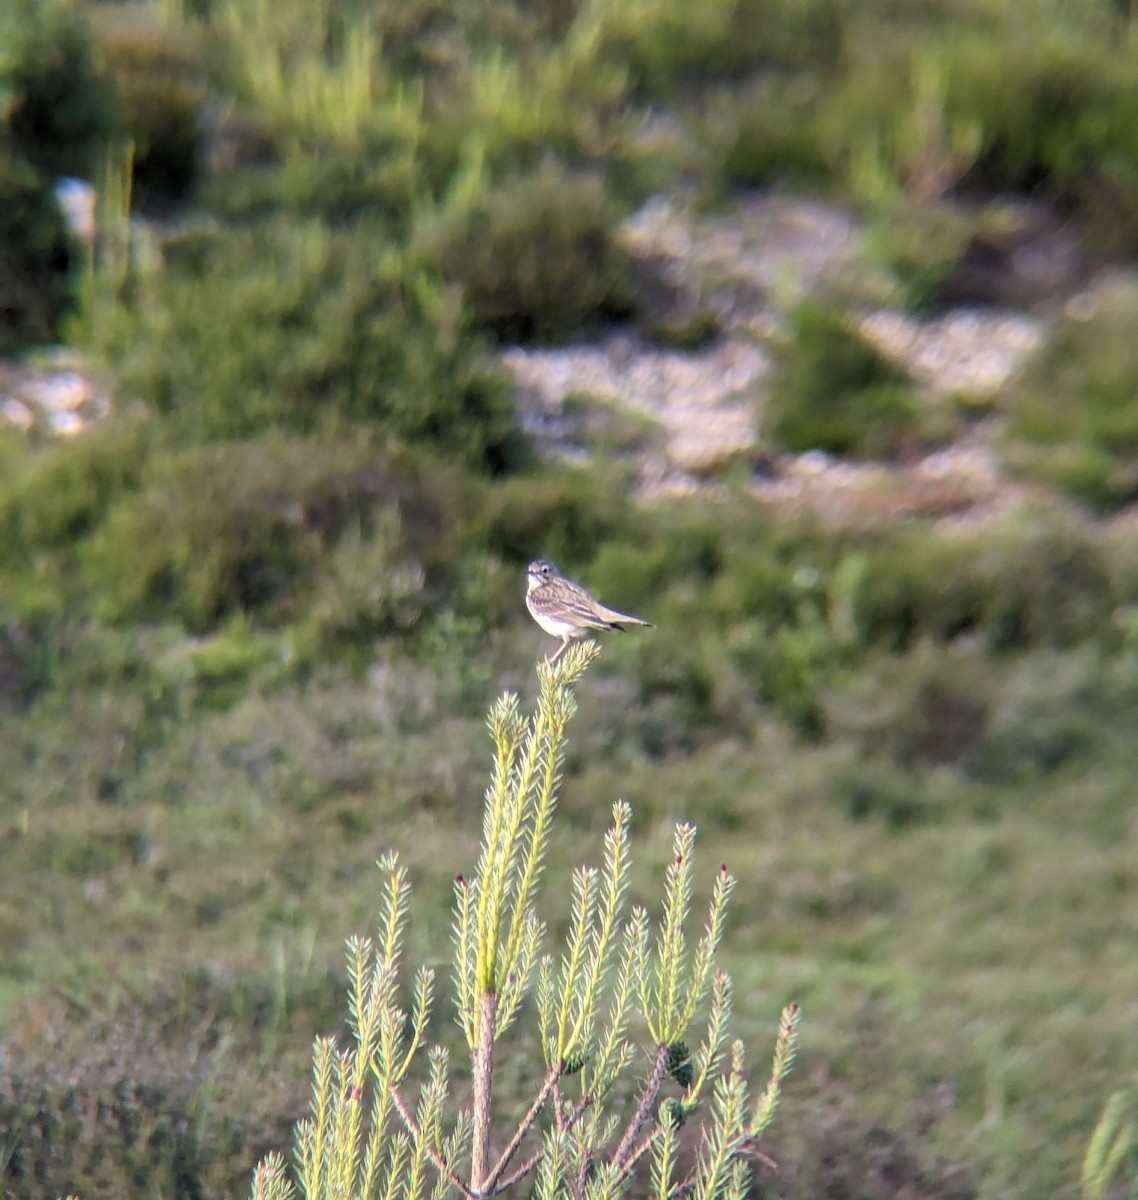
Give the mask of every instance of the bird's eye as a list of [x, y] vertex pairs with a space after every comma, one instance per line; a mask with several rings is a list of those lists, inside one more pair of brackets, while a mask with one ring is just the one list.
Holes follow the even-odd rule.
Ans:
[[550, 569], [548, 565], [543, 565], [541, 569], [541, 573], [543, 577], [548, 577], [550, 573]]

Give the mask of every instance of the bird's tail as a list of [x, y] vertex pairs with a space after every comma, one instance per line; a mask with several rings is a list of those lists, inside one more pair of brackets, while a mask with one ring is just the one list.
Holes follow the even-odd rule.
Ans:
[[618, 630], [621, 626], [629, 625], [653, 628], [652, 623], [638, 617], [608, 608], [604, 608], [602, 617]]

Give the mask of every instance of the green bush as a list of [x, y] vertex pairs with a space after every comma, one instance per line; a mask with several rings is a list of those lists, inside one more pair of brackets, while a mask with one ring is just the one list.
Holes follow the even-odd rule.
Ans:
[[1061, 37], [1041, 23], [1026, 37], [1023, 22], [1015, 19], [996, 36], [975, 32], [959, 33], [946, 42], [950, 61], [948, 103], [953, 112], [975, 115], [983, 131], [982, 149], [971, 180], [991, 189], [1043, 188], [1058, 196], [1078, 201], [1100, 171], [1115, 161], [1134, 163], [1138, 154], [1138, 136], [1132, 116], [1138, 97], [1138, 82], [1130, 65], [1105, 30], [1098, 35], [1068, 28]]
[[281, 677], [285, 663], [291, 666], [291, 653], [286, 650], [283, 637], [275, 631], [262, 631], [253, 626], [243, 613], [239, 613], [210, 637], [195, 639], [186, 646], [184, 652], [169, 656], [163, 664], [168, 683], [180, 688], [180, 698], [190, 695], [197, 709], [225, 711], [260, 687]]
[[246, 130], [229, 130], [227, 151], [234, 159], [232, 166], [203, 180], [199, 195], [204, 206], [223, 220], [240, 224], [278, 216], [282, 211], [303, 219], [317, 218], [339, 228], [359, 220], [382, 220], [400, 233], [410, 224], [412, 207], [430, 185], [416, 143], [400, 131], [369, 137], [351, 151], [326, 143], [282, 150], [269, 130], [255, 125]]
[[260, 439], [164, 453], [154, 459], [141, 491], [117, 504], [83, 550], [83, 574], [105, 615], [113, 619], [175, 616], [194, 632], [207, 631], [232, 614], [243, 613], [269, 623], [296, 617], [318, 582], [325, 554], [349, 528], [367, 528], [378, 512], [406, 508], [409, 539], [420, 521], [429, 523], [431, 536], [420, 535], [416, 548], [433, 566], [445, 552], [441, 530], [435, 528], [430, 497], [365, 443], [327, 443], [319, 447], [308, 441]]
[[709, 729], [718, 725], [722, 715], [716, 703], [716, 689], [719, 679], [713, 657], [715, 650], [713, 639], [698, 637], [693, 634], [680, 643], [670, 646], [667, 655], [641, 651], [641, 660], [637, 676], [637, 705], [644, 715], [635, 735], [640, 748], [650, 758], [662, 759], [674, 754], [691, 754], [707, 735]]
[[421, 560], [407, 551], [396, 511], [389, 509], [385, 519], [380, 519], [369, 537], [345, 536], [325, 564], [306, 618], [300, 632], [301, 654], [326, 659], [328, 654], [373, 656], [376, 642], [388, 636], [406, 637], [418, 628], [433, 606], [427, 573]]
[[843, 8], [829, 0], [714, 0], [694, 6], [682, 0], [649, 0], [635, 5], [597, 5], [598, 17], [587, 6], [582, 21], [596, 21], [597, 55], [627, 65], [641, 93], [657, 97], [675, 97], [687, 84], [750, 76], [764, 69], [823, 69], [832, 66], [840, 52], [844, 29]]
[[146, 207], [183, 199], [195, 182], [200, 168], [204, 90], [203, 69], [189, 45], [168, 30], [152, 26], [137, 14], [114, 11], [99, 24], [98, 48], [101, 69], [113, 88], [128, 136], [133, 144], [133, 195], [140, 206]]
[[889, 830], [900, 831], [918, 825], [942, 821], [945, 815], [945, 807], [942, 798], [933, 795], [928, 784], [885, 762], [861, 760], [838, 773], [834, 781], [835, 798], [852, 821], [880, 820]]
[[1119, 674], [1092, 646], [1075, 650], [1043, 651], [1016, 660], [1007, 671], [1001, 671], [989, 686], [990, 714], [987, 731], [970, 766], [971, 776], [1001, 786], [1040, 780], [1071, 763], [1105, 762], [1109, 744], [1108, 731], [1122, 728], [1134, 699], [1132, 685], [1127, 690]]
[[100, 526], [110, 508], [140, 485], [152, 447], [145, 423], [120, 417], [86, 431], [81, 438], [35, 446], [25, 443], [0, 478], [0, 697], [26, 702], [59, 683], [76, 661], [74, 634], [92, 603], [77, 569], [86, 539]]
[[558, 468], [547, 464], [537, 473], [520, 475], [503, 481], [487, 491], [469, 515], [465, 537], [471, 548], [484, 548], [522, 567], [537, 556], [553, 558], [567, 573], [596, 555], [601, 547], [637, 525], [636, 516], [624, 510], [620, 481], [569, 467]]
[[601, 595], [656, 622], [660, 630], [684, 631], [662, 654], [658, 648], [666, 633], [658, 631], [640, 656], [645, 702], [668, 696], [674, 701], [672, 737], [678, 744], [691, 735], [682, 726], [728, 728], [765, 705], [796, 731], [811, 738], [823, 732], [822, 693], [848, 651], [829, 612], [828, 579], [835, 548], [807, 524], [796, 520], [774, 520], [747, 501], [703, 507], [687, 500], [656, 510], [642, 532], [625, 528], [614, 532], [594, 559], [587, 578]]
[[1014, 469], [1062, 489], [1098, 513], [1111, 512], [1138, 499], [1138, 348], [1134, 333], [1138, 316], [1138, 289], [1128, 286], [1096, 293], [1096, 310], [1088, 320], [1067, 320], [1060, 325], [1041, 354], [1003, 394], [1001, 404], [1009, 416], [1004, 445], [1004, 458]]
[[873, 227], [869, 239], [869, 251], [886, 266], [903, 287], [907, 306], [911, 311], [922, 313], [934, 310], [943, 303], [946, 288], [969, 247], [976, 223], [959, 209], [946, 202], [921, 204], [911, 203], [890, 208]]
[[121, 303], [95, 328], [100, 350], [115, 365], [120, 394], [139, 398], [165, 418], [176, 439], [198, 440], [242, 437], [276, 428], [298, 432], [333, 431], [362, 424], [394, 441], [425, 442], [456, 460], [500, 468], [517, 452], [512, 399], [503, 377], [491, 367], [478, 340], [468, 332], [459, 296], [403, 264], [378, 231], [356, 226], [332, 235], [317, 223], [299, 226], [277, 220], [262, 228], [190, 239], [171, 249], [164, 271], [147, 279], [134, 300]]
[[69, 551], [96, 529], [108, 510], [125, 493], [137, 488], [142, 478], [152, 449], [151, 431], [144, 421], [121, 416], [87, 430], [81, 439], [52, 443], [35, 450], [25, 446], [22, 463], [0, 482], [0, 563], [11, 567], [28, 566], [47, 553]]
[[834, 178], [836, 171], [818, 128], [819, 97], [815, 89], [796, 86], [796, 77], [761, 77], [756, 84], [722, 99], [718, 123], [729, 128], [722, 154], [722, 170], [730, 184], [761, 185], [783, 182], [804, 186], [816, 185]]
[[12, 0], [0, 7], [0, 354], [54, 340], [73, 301], [73, 252], [53, 189], [60, 175], [92, 178], [118, 125], [113, 99], [96, 72], [89, 31], [73, 5], [64, 0]]
[[[266, 1063], [250, 1045], [254, 1029], [272, 1030], [272, 1014], [286, 999], [299, 1008], [307, 998], [296, 994], [278, 998], [267, 993], [234, 1001], [240, 985], [188, 975], [141, 998], [122, 996], [115, 1001], [64, 1002], [45, 996], [34, 1013], [13, 1021], [0, 1062], [0, 1142], [5, 1148], [0, 1170], [6, 1200], [37, 1200], [46, 1194], [143, 1200], [159, 1193], [169, 1196], [237, 1195], [246, 1180], [249, 1155], [256, 1156], [285, 1137], [303, 1095], [267, 1076]], [[321, 997], [321, 1018], [331, 1019], [327, 995]], [[221, 1026], [235, 1029], [236, 1035], [219, 1033]], [[332, 980], [321, 980], [324, 994]]]
[[31, 619], [21, 613], [11, 611], [25, 599], [17, 596], [14, 605], [7, 597], [8, 581], [0, 574], [0, 586], [5, 586], [6, 600], [0, 615], [0, 712], [9, 707], [19, 709], [31, 701], [41, 688], [50, 683], [53, 677], [53, 643], [50, 618]]
[[[1131, 751], [1124, 728], [1135, 699], [1135, 680], [1118, 662], [1095, 646], [1029, 648], [1029, 652], [993, 658], [982, 641], [966, 641], [947, 646], [924, 642], [904, 657], [888, 656], [870, 661], [846, 687], [834, 689], [826, 701], [832, 737], [851, 744], [857, 764], [840, 775], [840, 790], [855, 817], [877, 812], [891, 822], [925, 818], [934, 810], [945, 817], [944, 804], [952, 795], [962, 799], [964, 781], [973, 780], [1003, 789], [1044, 779], [1075, 764], [1082, 771], [1091, 760], [1103, 769]], [[992, 800], [979, 791], [976, 798], [987, 812]]]
[[[774, 708], [791, 728], [806, 737], [817, 738], [826, 733], [826, 720], [822, 694], [840, 661], [832, 631], [819, 613], [805, 610], [796, 626], [775, 630], [766, 637], [754, 639], [750, 654], [739, 656], [753, 671], [759, 687], [759, 697]], [[762, 628], [756, 628], [755, 633], [761, 636]]]
[[976, 543], [971, 539], [949, 536], [930, 536], [927, 530], [900, 526], [850, 551], [843, 566], [844, 585], [838, 599], [858, 640], [867, 645], [879, 644], [897, 652], [906, 649], [923, 636], [940, 642], [979, 631], [984, 627], [991, 584], [979, 566]]
[[48, 180], [15, 151], [11, 138], [0, 128], [0, 354], [9, 354], [30, 345], [53, 341], [73, 301], [72, 265], [74, 254], [57, 201]]
[[[842, 185], [872, 211], [886, 210], [902, 198], [934, 200], [961, 186], [983, 193], [1035, 191], [1096, 222], [1088, 239], [1117, 253], [1130, 253], [1138, 243], [1138, 135], [1131, 115], [1138, 103], [1138, 83], [1125, 47], [1106, 19], [1108, 4], [1061, 13], [1049, 6], [1031, 16], [1009, 5], [972, 6], [965, 15], [957, 4], [825, 6], [836, 31], [814, 60], [783, 72], [767, 71], [756, 92], [770, 103], [753, 103], [736, 117], [737, 133], [726, 160], [727, 176], [757, 182], [785, 175], [827, 180]], [[916, 246], [918, 265], [927, 256]]]
[[790, 337], [779, 350], [780, 371], [761, 418], [762, 434], [793, 453], [814, 450], [865, 457], [884, 455], [897, 450], [902, 440], [922, 436], [922, 421], [907, 376], [872, 347], [854, 328], [848, 316], [828, 302], [808, 298], [791, 315]]
[[111, 92], [96, 70], [90, 31], [71, 0], [8, 0], [0, 9], [0, 115], [16, 155], [26, 160], [49, 183], [62, 174], [91, 178], [100, 164], [107, 143], [120, 127]]
[[1091, 532], [1074, 526], [1037, 519], [1029, 515], [994, 536], [986, 537], [979, 555], [981, 567], [993, 585], [986, 615], [989, 641], [996, 650], [1033, 646], [1072, 647], [1085, 642], [1109, 645], [1119, 636], [1111, 621], [1117, 603], [1113, 576], [1105, 555]]
[[533, 172], [502, 181], [469, 201], [454, 201], [419, 229], [413, 244], [413, 255], [460, 287], [475, 320], [502, 341], [533, 340], [558, 341], [578, 332], [583, 325], [628, 316], [634, 303], [630, 260], [615, 236], [618, 217], [598, 177], [576, 174], [550, 161]]
[[850, 687], [835, 692], [830, 699], [828, 714], [835, 737], [854, 740], [859, 761], [887, 763], [913, 773], [941, 767], [965, 769], [975, 758], [987, 732], [992, 698], [991, 667], [974, 641], [947, 646], [924, 641], [905, 657], [889, 657], [862, 672]]
[[966, 634], [980, 635], [992, 650], [1002, 651], [1035, 646], [1066, 646], [1116, 637], [1110, 619], [1116, 603], [1111, 572], [1104, 553], [1086, 532], [1029, 515], [1004, 527], [967, 535], [930, 536], [927, 530], [898, 527], [865, 542], [857, 552], [856, 570], [850, 571], [844, 602], [859, 641], [903, 651], [923, 636], [944, 642]]

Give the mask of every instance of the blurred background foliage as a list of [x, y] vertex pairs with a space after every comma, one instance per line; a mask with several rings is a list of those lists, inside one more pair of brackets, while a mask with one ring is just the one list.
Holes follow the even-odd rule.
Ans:
[[[658, 629], [611, 643], [581, 698], [552, 873], [595, 857], [612, 797], [630, 799], [648, 864], [678, 817], [698, 822], [709, 862], [726, 858], [743, 881], [730, 947], [744, 1032], [757, 1035], [792, 996], [807, 1012], [801, 1058], [757, 1193], [770, 1196], [1076, 1197], [1084, 1146], [1107, 1096], [1135, 1078], [1133, 1000], [1138, 991], [1133, 781], [1138, 761], [1138, 563], [1127, 506], [1138, 496], [1138, 300], [1123, 281], [1087, 316], [1058, 318], [1050, 344], [994, 402], [1006, 423], [999, 450], [1008, 468], [1040, 487], [1038, 504], [987, 524], [868, 521], [842, 529], [763, 506], [731, 477], [709, 497], [635, 505], [625, 462], [542, 463], [520, 433], [497, 345], [562, 343], [645, 312], [653, 288], [618, 236], [619, 222], [649, 194], [681, 185], [710, 207], [739, 186], [794, 186], [854, 208], [912, 313], [934, 313], [968, 293], [963, 266], [1015, 235], [989, 201], [1008, 191], [1046, 198], [1096, 253], [1130, 263], [1138, 246], [1138, 41], [1123, 7], [1100, 0], [276, 0], [10, 0], [0, 7], [0, 352], [67, 340], [96, 362], [114, 398], [114, 415], [74, 441], [0, 434], [0, 1170], [12, 1198], [236, 1195], [304, 1106], [309, 1037], [341, 1020], [340, 943], [372, 920], [375, 857], [394, 843], [416, 874], [415, 953], [442, 954], [452, 877], [475, 846], [486, 756], [482, 714], [503, 686], [529, 692], [541, 638], [521, 609], [522, 567], [539, 552]], [[792, 304], [760, 433], [776, 448], [888, 459], [941, 443], [947, 431], [863, 337], [841, 296]], [[99, 183], [103, 238], [92, 248], [70, 242], [53, 196], [61, 174]]]

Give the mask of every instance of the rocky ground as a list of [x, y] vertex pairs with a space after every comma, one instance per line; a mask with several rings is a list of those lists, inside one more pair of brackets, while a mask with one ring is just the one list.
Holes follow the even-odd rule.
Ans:
[[33, 364], [0, 361], [0, 427], [7, 426], [29, 434], [34, 432], [54, 436], [75, 436], [110, 412], [109, 396], [90, 367], [78, 354], [59, 350], [43, 357]]
[[[1030, 489], [1004, 475], [994, 445], [1001, 421], [988, 402], [1043, 342], [1052, 313], [1093, 314], [1097, 281], [1083, 270], [1075, 241], [1052, 219], [1022, 221], [1028, 233], [1002, 257], [988, 264], [990, 302], [961, 307], [924, 321], [889, 306], [890, 282], [866, 253], [864, 232], [847, 212], [816, 202], [771, 192], [737, 196], [729, 208], [709, 215], [661, 196], [629, 218], [622, 230], [653, 295], [640, 322], [586, 342], [555, 348], [509, 347], [501, 357], [517, 382], [520, 419], [524, 429], [546, 453], [575, 461], [615, 453], [633, 461], [640, 499], [710, 490], [741, 477], [759, 498], [842, 520], [916, 514], [953, 520], [980, 520], [1028, 500]], [[848, 296], [865, 337], [910, 374], [924, 403], [973, 407], [977, 418], [963, 424], [951, 444], [890, 463], [841, 462], [819, 452], [788, 456], [761, 443], [761, 407], [775, 377], [773, 349], [785, 334], [785, 312], [811, 290]], [[31, 365], [0, 364], [0, 424], [54, 436], [74, 436], [110, 411], [110, 399], [94, 373], [77, 355], [62, 350]]]
[[[1022, 304], [976, 303], [923, 321], [882, 304], [890, 285], [866, 255], [863, 232], [849, 214], [816, 202], [767, 193], [739, 197], [729, 211], [704, 216], [666, 198], [652, 201], [626, 223], [625, 238], [645, 270], [669, 292], [670, 312], [651, 314], [649, 328], [615, 331], [597, 341], [553, 349], [511, 348], [503, 359], [516, 378], [523, 427], [549, 453], [575, 460], [606, 450], [633, 454], [642, 498], [712, 489], [725, 475], [744, 476], [755, 495], [783, 506], [797, 506], [837, 519], [920, 514], [954, 520], [986, 518], [1026, 501], [1033, 490], [1004, 476], [994, 446], [1000, 417], [990, 414], [990, 400], [1043, 343], [1049, 312], [1094, 313], [1096, 281], [1083, 278], [1072, 239], [1050, 221], [1026, 222], [1030, 234], [993, 264], [992, 295], [1013, 294]], [[911, 375], [924, 402], [936, 405], [950, 398], [978, 413], [950, 445], [892, 463], [844, 463], [819, 452], [788, 456], [763, 445], [759, 436], [763, 400], [774, 378], [772, 348], [785, 333], [784, 315], [793, 300], [818, 289], [852, 297], [864, 336]], [[690, 352], [663, 345], [657, 331], [688, 327], [699, 314], [707, 315], [718, 333]], [[632, 418], [614, 438], [613, 423]]]

